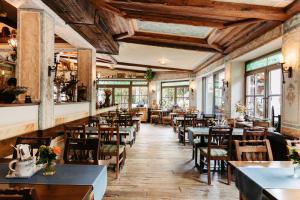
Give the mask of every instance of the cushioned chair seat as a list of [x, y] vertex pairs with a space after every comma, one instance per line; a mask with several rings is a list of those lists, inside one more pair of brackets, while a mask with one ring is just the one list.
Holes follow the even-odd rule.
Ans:
[[[212, 148], [210, 151], [210, 155], [213, 157], [220, 157], [227, 156], [227, 150], [223, 149], [216, 149]], [[203, 147], [199, 149], [201, 150], [200, 151], [206, 154], [208, 154], [208, 148], [204, 147]]]
[[[106, 144], [100, 147], [100, 152], [111, 154], [116, 152], [117, 151], [117, 147], [116, 145]], [[126, 146], [120, 145], [119, 148], [119, 153], [120, 155], [123, 151], [125, 147]]]

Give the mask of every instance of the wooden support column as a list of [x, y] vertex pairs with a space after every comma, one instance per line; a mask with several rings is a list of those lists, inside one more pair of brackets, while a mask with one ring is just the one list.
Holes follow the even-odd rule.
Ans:
[[94, 49], [78, 49], [78, 75], [79, 85], [83, 84], [83, 85], [87, 87], [87, 99], [90, 103], [90, 115], [95, 115], [96, 113], [96, 86], [95, 82], [96, 78], [96, 53]]
[[285, 78], [285, 84], [283, 84], [282, 101], [282, 133], [299, 138], [300, 136], [300, 91], [300, 13], [284, 23], [284, 34], [283, 38], [282, 51], [285, 64], [283, 65], [286, 67], [292, 67], [293, 71], [293, 77], [289, 79], [287, 73], [284, 74]]
[[[18, 80], [18, 85], [28, 87], [28, 93], [31, 97], [33, 102], [39, 102], [39, 130], [43, 130], [53, 126], [53, 75], [48, 77], [48, 66], [53, 65], [54, 57], [54, 21], [44, 10], [26, 9], [18, 9], [18, 29], [17, 27], [18, 35], [18, 63], [16, 71], [16, 76]], [[24, 100], [24, 95], [20, 100]]]

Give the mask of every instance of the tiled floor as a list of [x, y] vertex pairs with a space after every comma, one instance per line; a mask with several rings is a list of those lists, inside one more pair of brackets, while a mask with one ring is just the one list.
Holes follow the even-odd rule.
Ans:
[[137, 140], [132, 148], [127, 147], [127, 158], [125, 166], [121, 171], [120, 178], [114, 180], [114, 172], [110, 169], [109, 176], [108, 187], [104, 199], [180, 199], [189, 200], [193, 199], [198, 200], [219, 200], [217, 199], [228, 200], [239, 199], [238, 191], [233, 183], [229, 186], [223, 183], [227, 179], [221, 179], [219, 174], [214, 174], [214, 179], [211, 186], [206, 185], [207, 176], [199, 173], [194, 167], [193, 161], [191, 160], [192, 152], [190, 145], [184, 146], [178, 143], [177, 136], [170, 127], [156, 126], [148, 124], [142, 124], [141, 129], [137, 136]]

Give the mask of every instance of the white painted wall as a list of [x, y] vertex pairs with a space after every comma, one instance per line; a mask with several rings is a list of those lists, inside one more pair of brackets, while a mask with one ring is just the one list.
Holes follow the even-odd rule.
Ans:
[[25, 105], [21, 106], [18, 106], [0, 107], [0, 140], [6, 139], [12, 137], [20, 135], [37, 130], [38, 128], [38, 105]]
[[89, 102], [81, 102], [79, 103], [74, 103], [58, 104], [54, 105], [54, 116], [55, 118], [75, 114], [89, 112]]

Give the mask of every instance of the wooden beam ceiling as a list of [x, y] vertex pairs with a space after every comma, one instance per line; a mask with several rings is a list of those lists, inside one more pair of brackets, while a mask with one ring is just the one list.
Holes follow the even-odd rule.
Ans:
[[198, 51], [211, 52], [215, 52], [213, 53], [219, 52], [223, 52], [222, 48], [216, 45], [209, 45], [205, 39], [190, 37], [186, 37], [174, 35], [170, 35], [154, 33], [142, 32], [135, 32], [135, 35], [130, 37], [120, 39], [117, 41], [123, 42], [140, 44], [163, 47], [181, 49]]
[[213, 18], [231, 17], [244, 19], [253, 18], [267, 20], [285, 21], [288, 17], [288, 15], [283, 8], [276, 7], [247, 4], [226, 2], [222, 2], [206, 0], [176, 0], [178, 1], [170, 0], [133, 0], [129, 1], [123, 0], [107, 0], [106, 2], [115, 7], [127, 13], [127, 11], [139, 11], [146, 15], [150, 12], [161, 13], [168, 13], [171, 15], [187, 16], [185, 17], [191, 16], [203, 18], [204, 15], [213, 16]]

